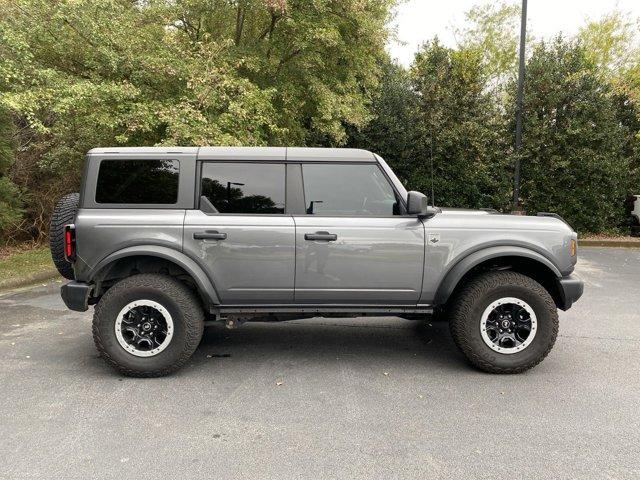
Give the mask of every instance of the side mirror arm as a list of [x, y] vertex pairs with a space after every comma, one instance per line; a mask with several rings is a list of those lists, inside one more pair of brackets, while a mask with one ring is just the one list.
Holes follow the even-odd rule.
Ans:
[[431, 206], [427, 206], [425, 211], [417, 216], [421, 219], [428, 219], [433, 217], [437, 214], [442, 212], [442, 211], [439, 207]]

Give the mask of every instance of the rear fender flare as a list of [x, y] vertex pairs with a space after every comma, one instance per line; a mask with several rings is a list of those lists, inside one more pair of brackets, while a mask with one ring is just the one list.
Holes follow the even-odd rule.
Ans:
[[219, 298], [212, 282], [198, 263], [181, 252], [168, 247], [152, 245], [147, 245], [143, 246], [134, 246], [125, 248], [112, 253], [103, 259], [88, 272], [88, 281], [94, 281], [98, 274], [115, 261], [123, 258], [135, 256], [148, 256], [161, 258], [169, 261], [183, 268], [193, 279], [196, 284], [204, 302], [208, 307], [220, 304]]

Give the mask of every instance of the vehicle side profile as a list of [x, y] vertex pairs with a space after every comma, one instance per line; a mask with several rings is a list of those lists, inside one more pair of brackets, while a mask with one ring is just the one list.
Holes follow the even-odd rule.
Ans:
[[83, 312], [94, 304], [93, 334], [96, 346], [107, 362], [128, 376], [162, 376], [180, 368], [196, 350], [207, 322], [224, 321], [230, 328], [252, 320], [283, 320], [321, 316], [397, 316], [415, 320], [437, 312], [448, 318], [453, 339], [472, 364], [488, 372], [517, 373], [537, 365], [553, 347], [558, 329], [558, 309], [567, 310], [583, 293], [583, 283], [573, 273], [577, 258], [577, 234], [559, 217], [550, 213], [536, 216], [503, 215], [496, 212], [436, 208], [428, 205], [426, 195], [407, 191], [388, 165], [377, 155], [364, 150], [304, 148], [183, 147], [123, 148], [95, 148], [86, 155], [81, 192], [64, 197], [55, 209], [51, 225], [51, 253], [60, 273], [71, 280], [60, 291], [67, 308]]

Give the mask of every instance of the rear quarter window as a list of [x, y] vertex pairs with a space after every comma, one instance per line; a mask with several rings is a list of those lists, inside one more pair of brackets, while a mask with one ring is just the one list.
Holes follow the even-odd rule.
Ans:
[[101, 160], [97, 181], [95, 202], [103, 204], [176, 204], [178, 199], [179, 173], [179, 162], [175, 160], [161, 160], [146, 159], [142, 160]]

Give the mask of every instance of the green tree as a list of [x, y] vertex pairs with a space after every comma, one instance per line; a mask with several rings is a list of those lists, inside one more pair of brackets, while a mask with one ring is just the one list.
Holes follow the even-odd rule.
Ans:
[[623, 203], [628, 186], [630, 171], [630, 161], [625, 147], [629, 132], [627, 126], [620, 122], [620, 110], [611, 87], [599, 73], [595, 63], [589, 59], [586, 49], [576, 41], [568, 41], [558, 36], [552, 43], [542, 42], [536, 45], [527, 66], [527, 80], [524, 103], [524, 136], [522, 174], [522, 193], [523, 205], [527, 212], [548, 211], [559, 213], [581, 232], [599, 232], [616, 226], [623, 222]]
[[9, 114], [0, 108], [0, 233], [4, 233], [10, 226], [14, 225], [20, 220], [22, 211], [21, 208], [20, 193], [18, 189], [8, 176], [8, 172], [14, 160], [14, 152], [13, 137], [14, 129]]
[[383, 54], [388, 32], [387, 23], [394, 0], [338, 0], [324, 3], [314, 0], [154, 0], [142, 3], [125, 0], [88, 0], [51, 2], [43, 0], [0, 0], [0, 105], [12, 112], [20, 126], [17, 159], [23, 173], [15, 182], [35, 195], [29, 205], [29, 216], [40, 235], [45, 229], [46, 219], [56, 196], [77, 189], [83, 155], [91, 147], [109, 145], [221, 145], [344, 144], [346, 126], [362, 126], [368, 119], [369, 93], [377, 86], [377, 61]]
[[362, 129], [351, 128], [348, 146], [372, 150], [383, 157], [391, 166], [400, 178], [409, 184], [409, 179], [413, 177], [415, 148], [414, 143], [417, 139], [416, 121], [415, 116], [418, 97], [412, 88], [411, 79], [406, 69], [388, 59], [383, 59], [381, 63], [381, 75], [379, 85], [373, 96], [371, 107], [372, 120]]
[[[520, 18], [521, 11], [518, 3], [501, 1], [484, 5], [475, 6], [465, 13], [466, 26], [454, 30], [459, 48], [464, 50], [475, 49], [481, 57], [489, 85], [487, 85], [497, 93], [502, 94], [502, 89], [517, 70]], [[528, 42], [532, 41], [531, 35], [528, 33]]]
[[637, 63], [639, 56], [636, 34], [639, 24], [637, 19], [633, 20], [617, 9], [596, 20], [589, 21], [579, 30], [578, 39], [583, 46], [586, 54], [590, 61], [594, 62], [600, 71], [609, 77], [614, 77], [619, 75], [631, 68]]
[[640, 192], [640, 45], [638, 35], [639, 20], [631, 17], [617, 9], [597, 20], [589, 22], [579, 31], [578, 38], [583, 47], [588, 58], [595, 63], [599, 74], [612, 85], [618, 109], [618, 120], [627, 128], [628, 132], [625, 143], [625, 158], [630, 159], [630, 193]]
[[441, 206], [481, 208], [486, 207], [502, 209], [508, 205], [509, 191], [509, 179], [504, 128], [498, 106], [487, 90], [482, 57], [476, 49], [448, 49], [435, 40], [423, 46], [417, 54], [411, 69], [412, 84], [418, 98], [414, 118], [417, 130], [410, 186], [426, 192], [430, 190], [430, 159], [433, 152], [436, 203]]

